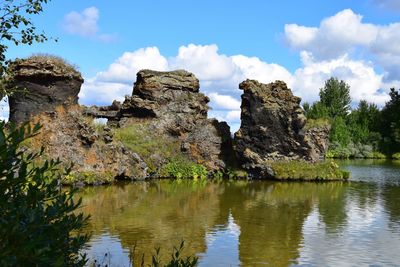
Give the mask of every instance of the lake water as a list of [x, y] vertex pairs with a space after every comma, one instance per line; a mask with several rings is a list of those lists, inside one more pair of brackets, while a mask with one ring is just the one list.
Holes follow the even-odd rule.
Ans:
[[197, 182], [189, 181], [155, 181], [85, 188], [80, 191], [84, 206], [83, 211], [92, 214], [90, 230], [93, 234], [88, 251], [89, 257], [109, 266], [132, 266], [131, 262], [140, 263], [144, 252], [144, 259], [147, 264], [155, 247], [161, 247], [160, 256], [165, 261], [171, 254], [173, 246], [179, 246], [181, 239], [185, 241], [184, 255], [195, 255], [199, 256], [199, 266], [400, 266], [400, 162], [359, 160], [339, 163], [352, 172], [351, 182], [310, 183], [251, 181]]

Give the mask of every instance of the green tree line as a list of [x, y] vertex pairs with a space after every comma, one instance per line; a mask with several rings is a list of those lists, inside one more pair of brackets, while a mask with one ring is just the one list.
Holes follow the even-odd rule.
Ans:
[[375, 158], [390, 157], [399, 152], [400, 152], [400, 92], [394, 88], [390, 89], [390, 99], [383, 108], [379, 109], [377, 105], [364, 100], [360, 101], [356, 108], [351, 108], [350, 86], [345, 81], [332, 77], [326, 81], [324, 87], [320, 89], [320, 100], [310, 105], [308, 102], [303, 104], [306, 115], [309, 120], [321, 121], [324, 120], [329, 122], [331, 126], [330, 140], [330, 144], [327, 157], [342, 158]]

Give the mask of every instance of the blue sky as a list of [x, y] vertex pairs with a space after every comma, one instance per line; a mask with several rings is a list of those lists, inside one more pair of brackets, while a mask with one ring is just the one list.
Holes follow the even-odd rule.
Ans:
[[28, 56], [33, 53], [48, 53], [58, 55], [77, 65], [85, 78], [80, 99], [83, 104], [109, 104], [115, 98], [121, 100], [125, 94], [130, 94], [135, 77], [135, 72], [142, 68], [165, 70], [184, 68], [195, 73], [200, 79], [203, 92], [210, 96], [213, 110], [211, 115], [226, 120], [236, 129], [239, 121], [240, 92], [237, 88], [238, 82], [249, 77], [264, 82], [270, 82], [279, 79], [286, 81], [296, 94], [310, 102], [315, 101], [322, 83], [332, 75], [345, 80], [353, 87], [351, 93], [355, 104], [363, 98], [381, 105], [387, 100], [387, 91], [391, 86], [400, 86], [400, 0], [361, 0], [317, 1], [313, 0], [291, 1], [251, 1], [221, 0], [183, 1], [179, 0], [161, 1], [108, 1], [104, 0], [66, 1], [54, 0], [45, 6], [45, 11], [33, 19], [37, 27], [59, 40], [31, 46], [10, 47], [7, 55], [11, 58]]

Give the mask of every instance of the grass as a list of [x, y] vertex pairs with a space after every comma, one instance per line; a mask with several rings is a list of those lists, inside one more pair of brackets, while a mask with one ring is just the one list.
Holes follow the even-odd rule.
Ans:
[[303, 161], [284, 161], [280, 162], [275, 162], [271, 164], [271, 167], [274, 172], [274, 178], [280, 180], [291, 180], [314, 181], [321, 181], [342, 180], [346, 180], [350, 177], [350, 173], [347, 171], [341, 170], [335, 162], [331, 161], [326, 161], [318, 163], [311, 163]]
[[38, 53], [32, 55], [25, 59], [24, 60], [24, 61], [43, 62], [48, 62], [58, 68], [67, 72], [78, 72], [78, 67], [75, 65], [68, 62], [68, 61], [61, 57], [49, 54], [42, 53]]

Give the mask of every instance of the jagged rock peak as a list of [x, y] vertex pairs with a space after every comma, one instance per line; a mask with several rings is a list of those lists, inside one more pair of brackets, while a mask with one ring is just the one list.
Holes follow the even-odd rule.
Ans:
[[304, 160], [315, 161], [321, 159], [321, 154], [325, 148], [324, 144], [315, 144], [316, 140], [320, 143], [324, 143], [324, 139], [328, 136], [315, 132], [314, 136], [310, 136], [304, 127], [307, 121], [303, 110], [300, 105], [301, 99], [293, 95], [291, 91], [284, 82], [278, 81], [268, 84], [264, 84], [254, 80], [246, 80], [238, 86], [245, 92], [242, 94], [241, 115], [241, 126], [238, 132], [235, 133], [234, 142], [234, 149], [241, 162], [243, 168], [247, 169], [252, 173], [259, 178], [270, 175], [269, 162], [280, 160]]
[[293, 95], [291, 90], [287, 86], [285, 82], [277, 80], [273, 83], [265, 84], [259, 82], [255, 80], [250, 80], [248, 79], [239, 84], [239, 88], [243, 90], [245, 94], [250, 93], [266, 102], [280, 103], [281, 104], [289, 102], [299, 105], [302, 99]]

